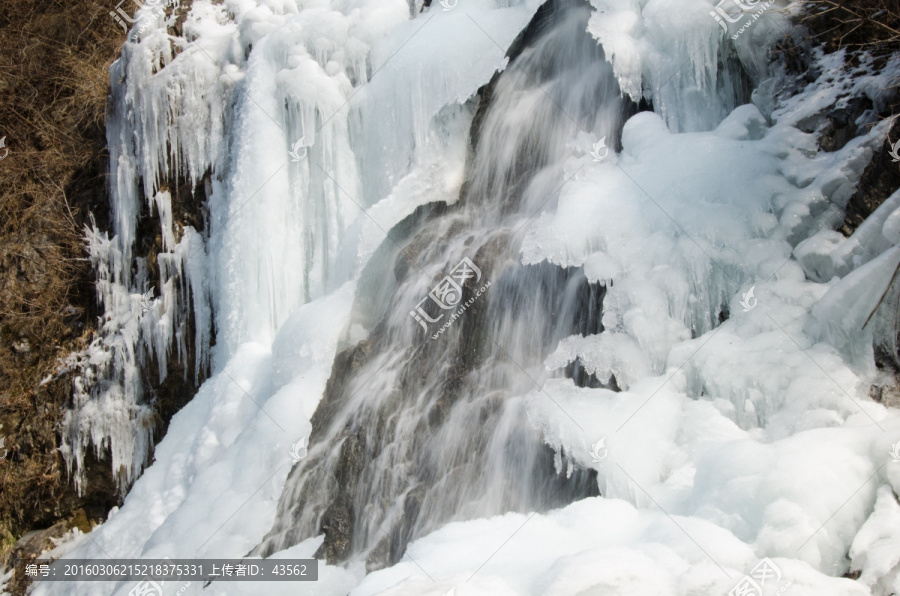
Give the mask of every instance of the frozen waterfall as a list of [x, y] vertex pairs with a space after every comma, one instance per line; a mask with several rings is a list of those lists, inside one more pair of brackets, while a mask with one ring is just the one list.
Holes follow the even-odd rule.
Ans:
[[[111, 229], [87, 231], [105, 319], [91, 347], [66, 363], [79, 374], [61, 448], [77, 484], [87, 450], [108, 455], [126, 499], [89, 535], [72, 534], [52, 555], [73, 558], [316, 557], [320, 581], [307, 584], [241, 582], [167, 587], [181, 594], [550, 594], [727, 594], [764, 558], [779, 568], [779, 585], [797, 594], [884, 594], [897, 579], [900, 466], [890, 454], [900, 439], [899, 411], [869, 398], [869, 386], [885, 382], [874, 364], [874, 346], [897, 345], [899, 290], [889, 285], [900, 260], [896, 193], [848, 239], [833, 230], [888, 127], [868, 113], [865, 132], [830, 153], [817, 145], [821, 114], [854, 93], [882, 102], [889, 78], [864, 61], [848, 78], [840, 55], [815, 54], [816, 77], [793, 80], [768, 51], [791, 28], [789, 9], [731, 12], [707, 0], [194, 0], [183, 20], [174, 13], [131, 35], [113, 68], [109, 120]], [[176, 370], [200, 384], [154, 448], [154, 384]], [[134, 583], [37, 583], [33, 594], [130, 594]]]

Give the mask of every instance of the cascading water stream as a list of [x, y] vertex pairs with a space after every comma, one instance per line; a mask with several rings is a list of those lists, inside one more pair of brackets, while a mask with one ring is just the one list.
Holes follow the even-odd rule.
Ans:
[[[372, 568], [394, 563], [402, 557], [407, 543], [452, 519], [468, 519], [562, 504], [597, 493], [596, 472], [564, 466], [527, 422], [522, 396], [547, 377], [541, 362], [561, 339], [574, 333], [599, 333], [603, 287], [589, 284], [579, 269], [565, 270], [551, 265], [521, 266], [518, 256], [524, 224], [552, 199], [568, 175], [562, 164], [571, 151], [566, 142], [583, 129], [615, 145], [627, 107], [599, 46], [584, 32], [590, 10], [580, 3], [564, 2], [546, 6], [527, 32], [525, 45], [506, 70], [487, 87], [473, 127], [474, 149], [459, 203], [426, 207], [391, 231], [397, 245], [386, 241], [362, 275], [353, 316], [371, 332], [366, 340], [337, 358], [326, 393], [314, 417], [308, 457], [291, 472], [281, 498], [274, 527], [256, 551], [268, 555], [321, 532], [327, 536], [319, 554], [334, 562], [364, 557]], [[448, 311], [423, 298], [465, 259], [469, 259], [468, 280], [461, 294], [443, 296], [457, 307]], [[464, 303], [470, 305], [453, 324], [437, 332]], [[383, 279], [382, 271], [394, 271], [395, 280]], [[409, 316], [421, 304], [423, 316]]]
[[[176, 586], [179, 593], [382, 595], [466, 594], [723, 594], [739, 590], [764, 558], [784, 574], [768, 591], [869, 596], [895, 592], [899, 437], [894, 378], [882, 379], [872, 347], [896, 353], [897, 289], [884, 294], [900, 263], [900, 190], [887, 199], [848, 239], [834, 229], [873, 187], [869, 172], [890, 163], [883, 145], [893, 122], [883, 118], [900, 66], [814, 51], [807, 72], [793, 74], [771, 51], [789, 34], [790, 13], [746, 14], [726, 33], [710, 15], [718, 0], [460, 0], [456, 8], [422, 0], [193, 1], [187, 10], [130, 37], [111, 73], [112, 235], [94, 228], [89, 242], [104, 313], [103, 331], [73, 363], [75, 392], [62, 450], [76, 478], [88, 448], [110, 453], [126, 499], [87, 535], [75, 530], [49, 556], [69, 559], [319, 558], [316, 584], [198, 581]], [[148, 583], [34, 581], [33, 596], [136, 594]], [[169, 397], [183, 398], [159, 444], [150, 439], [155, 407]], [[155, 393], [169, 370], [196, 375], [197, 392]], [[854, 107], [866, 110], [852, 127], [834, 129]]]

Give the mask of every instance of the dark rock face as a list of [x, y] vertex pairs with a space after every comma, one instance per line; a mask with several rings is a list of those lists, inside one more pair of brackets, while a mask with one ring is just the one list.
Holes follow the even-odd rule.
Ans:
[[874, 157], [864, 172], [860, 180], [856, 191], [847, 203], [845, 219], [841, 226], [840, 230], [845, 236], [850, 236], [863, 221], [894, 192], [900, 187], [900, 163], [893, 161], [889, 153], [891, 149], [890, 139], [900, 140], [900, 121], [894, 123], [881, 149]]
[[[326, 539], [316, 555], [334, 563], [346, 561], [367, 544], [361, 536], [360, 519], [371, 514], [380, 531], [376, 544], [370, 545], [366, 559], [367, 570], [375, 570], [400, 561], [410, 540], [421, 534], [423, 507], [438, 484], [458, 484], [472, 481], [468, 475], [444, 477], [419, 457], [406, 464], [415, 469], [400, 503], [377, 503], [370, 514], [365, 483], [376, 458], [391, 446], [390, 437], [399, 431], [396, 418], [402, 412], [404, 396], [398, 393], [388, 403], [388, 408], [376, 410], [370, 424], [345, 428], [328, 448], [340, 450], [337, 464], [332, 468], [333, 499], [321, 517], [315, 533], [323, 533]], [[447, 365], [440, 388], [413, 434], [426, 438], [440, 433], [459, 400], [470, 399], [472, 373], [485, 366], [496, 352], [486, 331], [487, 317], [496, 318], [532, 308], [535, 300], [548, 312], [561, 313], [566, 310], [566, 300], [575, 295], [573, 314], [564, 318], [566, 327], [545, 335], [557, 339], [575, 333], [599, 333], [604, 287], [588, 283], [579, 269], [568, 270], [545, 263], [506, 271], [491, 290], [509, 299], [502, 301], [503, 314], [496, 312], [495, 302], [475, 302], [460, 322], [459, 340]], [[366, 374], [367, 366], [390, 342], [389, 329], [381, 325], [366, 341], [338, 355], [323, 399], [313, 417], [311, 443], [326, 439], [325, 433], [352, 398], [349, 380]], [[542, 444], [537, 457], [517, 474], [538, 479], [533, 489], [541, 498], [537, 501], [512, 499], [512, 511], [529, 504], [533, 508], [558, 507], [580, 498], [598, 495], [596, 471], [576, 469], [570, 478], [558, 472], [555, 452]], [[410, 356], [414, 363], [404, 369], [399, 390], [414, 395], [434, 370], [433, 348], [425, 347]], [[479, 426], [492, 427], [503, 417], [504, 396], [500, 392], [484, 401], [474, 420]], [[477, 466], [489, 447], [490, 438], [476, 436], [461, 466]], [[484, 264], [501, 257], [505, 236], [487, 243], [475, 258]], [[531, 295], [516, 293], [523, 275], [538, 281]], [[393, 521], [384, 520], [378, 510], [398, 504], [400, 513]], [[312, 504], [306, 489], [295, 496], [298, 509]], [[322, 462], [312, 460], [294, 469], [291, 476], [307, 472]], [[284, 543], [269, 541], [260, 552], [266, 556], [282, 547]], [[307, 533], [289, 531], [291, 541], [307, 537]], [[511, 454], [517, 450], [516, 440], [508, 444]], [[606, 386], [618, 389], [614, 379]]]
[[820, 134], [819, 145], [824, 151], [836, 151], [844, 147], [849, 141], [863, 133], [856, 124], [857, 120], [867, 111], [874, 107], [870, 99], [866, 97], [857, 97], [847, 101], [847, 106], [828, 113], [825, 117], [827, 121]]
[[[843, 98], [842, 107], [813, 115], [797, 125], [806, 132], [819, 133], [819, 147], [825, 151], [838, 151], [852, 139], [867, 132], [874, 123], [895, 116], [900, 110], [900, 95], [894, 87], [876, 95], [876, 101], [865, 95]], [[837, 11], [812, 12], [801, 19], [804, 26], [795, 29], [791, 39], [787, 40], [780, 60], [786, 71], [793, 79], [781, 93], [788, 94], [815, 80], [819, 75], [812, 60], [813, 52], [817, 48], [832, 52], [843, 47], [850, 33], [839, 15], [854, 8], [850, 4], [839, 6]], [[892, 144], [900, 140], [900, 121], [895, 121], [882, 145], [864, 171], [853, 194], [844, 208], [844, 218], [838, 229], [844, 236], [850, 237], [865, 220], [891, 195], [900, 187], [900, 164], [891, 158]], [[893, 347], [878, 344], [874, 348], [876, 367], [889, 375], [870, 388], [870, 397], [887, 405], [900, 405], [900, 356]], [[876, 69], [885, 63], [887, 56], [896, 52], [895, 44], [888, 49], [878, 38], [882, 34], [871, 35], [880, 28], [867, 23], [860, 28], [853, 26], [854, 35], [864, 42], [858, 45], [871, 51], [875, 58], [872, 64]], [[845, 68], [854, 68], [860, 65], [860, 54], [849, 51]], [[893, 346], [900, 346], [899, 336]]]
[[[144, 372], [142, 381], [147, 390], [146, 400], [154, 405], [157, 427], [152, 435], [156, 444], [165, 436], [169, 421], [194, 395], [209, 373], [209, 368], [197, 370], [196, 363], [195, 328], [196, 322], [190, 296], [179, 295], [182, 309], [189, 314], [180, 330], [185, 346], [185, 364], [170, 358], [167, 363], [167, 375], [163, 381], [159, 381], [159, 375], [153, 371], [158, 365], [153, 357]], [[190, 226], [202, 234], [205, 228], [204, 207], [207, 200], [206, 188], [210, 174], [209, 171], [195, 188], [188, 180], [180, 177], [161, 187], [160, 191], [168, 191], [171, 195], [173, 230], [176, 242], [181, 241], [185, 227]], [[151, 278], [150, 285], [156, 288], [161, 287], [158, 255], [163, 252], [163, 242], [158, 218], [150, 214], [148, 206], [144, 205], [136, 230], [135, 252], [146, 259]], [[209, 332], [212, 339], [214, 330]]]
[[621, 389], [618, 385], [615, 375], [611, 375], [608, 383], [604, 383], [597, 378], [594, 374], [587, 372], [580, 358], [577, 358], [565, 368], [565, 377], [573, 379], [576, 386], [584, 388], [599, 388], [608, 389], [620, 393]]
[[[839, 230], [848, 237], [891, 195], [900, 188], [900, 163], [893, 161], [890, 155], [892, 148], [890, 140], [900, 141], [900, 122], [895, 122], [882, 146], [863, 173], [856, 190], [847, 203], [844, 220]], [[877, 368], [889, 374], [894, 380], [892, 385], [873, 385], [870, 389], [870, 397], [887, 405], [900, 405], [900, 367], [900, 354], [895, 351], [894, 346], [900, 346], [900, 335], [892, 346], [878, 343], [874, 346], [875, 363]]]

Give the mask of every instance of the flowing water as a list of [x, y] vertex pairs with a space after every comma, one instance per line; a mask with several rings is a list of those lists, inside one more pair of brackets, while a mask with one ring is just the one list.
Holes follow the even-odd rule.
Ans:
[[472, 130], [473, 146], [459, 203], [430, 205], [397, 226], [362, 274], [353, 315], [372, 332], [362, 343], [338, 357], [324, 398], [314, 416], [308, 457], [292, 470], [282, 494], [274, 527], [256, 552], [268, 555], [324, 531], [326, 538], [319, 554], [335, 562], [365, 557], [372, 568], [399, 561], [407, 543], [446, 522], [554, 506], [597, 493], [596, 472], [574, 468], [550, 450], [529, 423], [521, 397], [547, 378], [541, 362], [561, 339], [574, 333], [599, 333], [604, 287], [588, 283], [581, 271], [548, 265], [522, 266], [518, 255], [524, 224], [555, 204], [555, 194], [568, 175], [562, 164], [571, 151], [566, 142], [582, 130], [616, 144], [627, 106], [600, 47], [584, 32], [590, 9], [578, 2], [561, 2], [545, 8], [530, 27], [510, 66], [483, 91]]
[[[414, 0], [191, 2], [187, 18], [174, 13], [128, 39], [112, 69], [109, 119], [111, 230], [90, 229], [89, 246], [104, 314], [101, 333], [65, 363], [75, 374], [61, 451], [79, 490], [86, 486], [85, 457], [108, 455], [125, 501], [88, 534], [75, 533], [56, 553], [75, 558], [319, 557], [318, 594], [446, 594], [454, 586], [484, 594], [728, 593], [764, 557], [783, 565], [784, 580], [811, 593], [848, 593], [850, 572], [862, 571], [856, 583], [894, 581], [878, 550], [900, 488], [888, 474], [900, 427], [895, 411], [868, 398], [876, 375], [872, 344], [896, 348], [896, 292], [877, 305], [900, 262], [894, 195], [848, 239], [833, 231], [891, 124], [886, 119], [834, 151], [820, 148], [835, 114], [897, 77], [860, 62], [839, 76], [841, 55], [812, 57], [809, 71], [795, 80], [769, 52], [788, 32], [786, 15], [740, 16], [747, 28], [735, 40], [710, 15], [716, 0], [463, 0], [443, 3]], [[35, 594], [134, 594], [135, 582], [35, 582]], [[179, 587], [185, 593], [297, 593], [297, 584], [215, 583]], [[154, 415], [175, 402], [182, 405], [154, 446]], [[193, 393], [168, 375], [180, 373], [199, 387]], [[309, 439], [308, 452], [294, 464], [300, 438]], [[608, 459], [592, 448], [605, 436]]]

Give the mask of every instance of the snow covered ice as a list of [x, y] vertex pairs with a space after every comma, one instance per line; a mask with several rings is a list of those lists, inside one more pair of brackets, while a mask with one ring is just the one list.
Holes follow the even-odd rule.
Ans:
[[[319, 557], [317, 583], [194, 582], [181, 593], [362, 595], [727, 594], [765, 557], [781, 572], [764, 594], [889, 594], [900, 590], [900, 464], [890, 453], [900, 438], [900, 412], [870, 399], [877, 345], [897, 352], [899, 290], [890, 284], [900, 264], [900, 194], [895, 193], [848, 238], [835, 231], [863, 172], [888, 131], [882, 122], [834, 152], [821, 151], [806, 125], [852, 90], [878, 102], [887, 79], [865, 74], [841, 79], [842, 55], [816, 55], [823, 76], [792, 94], [771, 94], [782, 74], [767, 67], [765, 49], [791, 26], [780, 12], [761, 18], [735, 41], [723, 34], [708, 0], [591, 1], [462, 0], [423, 7], [421, 0], [195, 0], [179, 37], [168, 36], [164, 19], [130, 38], [114, 67], [109, 131], [113, 229], [87, 231], [104, 317], [103, 334], [66, 365], [80, 373], [74, 407], [66, 419], [63, 453], [78, 484], [86, 449], [109, 450], [125, 502], [88, 535], [75, 534], [49, 556], [73, 558]], [[432, 342], [409, 313], [464, 256], [482, 268], [493, 285], [447, 333]], [[151, 365], [162, 380], [172, 359], [212, 374], [176, 416], [151, 454], [151, 414], [139, 373]], [[173, 225], [173, 177], [207, 189], [208, 228]], [[133, 245], [142, 204], [160, 225], [159, 288]], [[36, 583], [32, 594], [129, 594], [135, 583]], [[349, 511], [346, 549], [325, 534]], [[306, 438], [310, 451], [299, 463], [291, 460], [292, 445]], [[589, 152], [603, 136], [611, 151], [600, 161]], [[302, 159], [288, 154], [302, 138]], [[186, 340], [189, 314], [197, 333]], [[643, 97], [654, 111], [637, 111]]]

